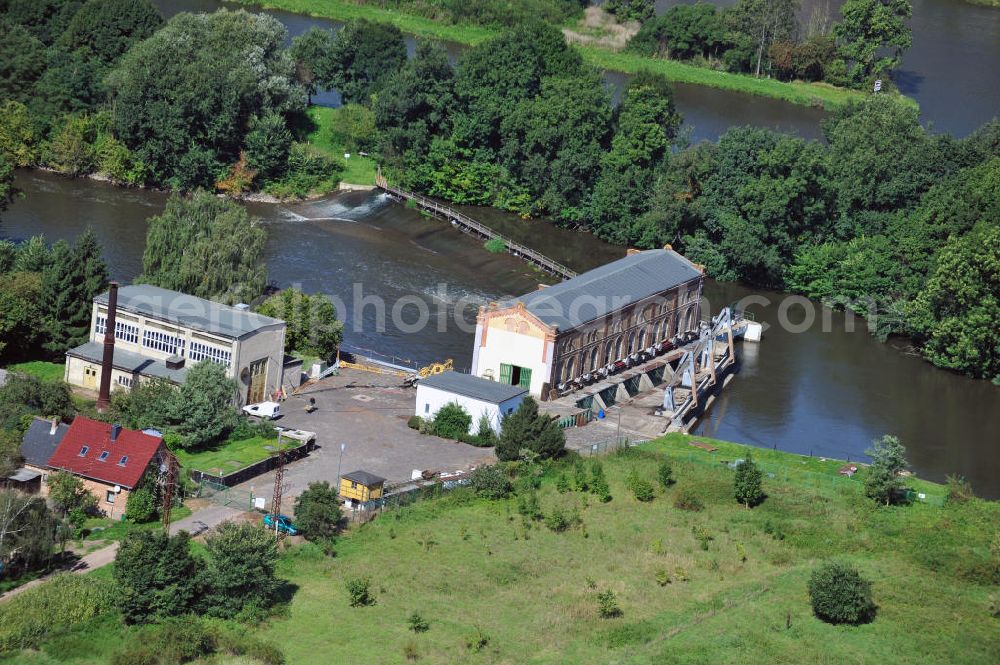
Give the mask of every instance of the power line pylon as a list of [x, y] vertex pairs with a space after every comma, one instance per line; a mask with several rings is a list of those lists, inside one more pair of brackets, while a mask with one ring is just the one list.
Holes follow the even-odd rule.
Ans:
[[162, 497], [161, 516], [163, 528], [169, 534], [173, 497], [175, 490], [177, 479], [178, 464], [175, 456], [169, 451], [165, 451], [163, 455], [161, 467]]
[[271, 508], [272, 518], [274, 521], [275, 535], [277, 540], [283, 538], [284, 534], [279, 527], [279, 516], [281, 513], [281, 508], [283, 489], [283, 479], [285, 463], [285, 458], [284, 451], [280, 449], [280, 439], [279, 441], [279, 449], [277, 455], [277, 465], [275, 471], [275, 476]]

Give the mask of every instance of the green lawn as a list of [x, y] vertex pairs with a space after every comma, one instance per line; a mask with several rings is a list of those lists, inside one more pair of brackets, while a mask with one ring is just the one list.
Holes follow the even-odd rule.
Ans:
[[[243, 441], [225, 442], [204, 450], [193, 453], [181, 450], [174, 451], [181, 465], [188, 470], [199, 470], [211, 475], [226, 474], [267, 458], [276, 453], [278, 443], [276, 439], [266, 439], [262, 437], [255, 437]], [[283, 448], [293, 448], [299, 446], [302, 442], [294, 441], [283, 441]]]
[[[87, 519], [84, 525], [85, 532], [84, 541], [110, 540], [121, 540], [127, 533], [137, 530], [147, 530], [160, 528], [161, 522], [157, 520], [140, 524], [135, 524], [118, 519], [98, 518]], [[176, 521], [190, 516], [193, 512], [186, 506], [182, 505], [174, 508], [171, 512], [171, 520]]]
[[[588, 62], [600, 68], [634, 74], [641, 69], [648, 69], [662, 74], [670, 80], [771, 97], [797, 104], [823, 106], [829, 109], [862, 98], [865, 93], [819, 83], [789, 82], [757, 78], [747, 75], [715, 71], [677, 61], [670, 61], [617, 52], [595, 46], [574, 45]], [[349, 0], [235, 0], [237, 4], [275, 9], [343, 21], [358, 18], [390, 23], [398, 27], [404, 32], [420, 37], [474, 45], [498, 34], [498, 30], [481, 26], [466, 24], [450, 25], [437, 22], [431, 19], [379, 7], [374, 4], [358, 4]]]
[[331, 127], [335, 125], [341, 109], [317, 106], [310, 106], [307, 112], [315, 127], [307, 136], [307, 141], [315, 148], [337, 159], [343, 164], [344, 168], [341, 181], [345, 183], [360, 185], [374, 185], [375, 181], [376, 167], [375, 161], [371, 158], [352, 153], [349, 159], [344, 159], [345, 148], [333, 139]]
[[9, 371], [19, 372], [34, 376], [44, 381], [62, 381], [64, 377], [65, 364], [43, 361], [30, 361], [10, 365], [5, 368]]

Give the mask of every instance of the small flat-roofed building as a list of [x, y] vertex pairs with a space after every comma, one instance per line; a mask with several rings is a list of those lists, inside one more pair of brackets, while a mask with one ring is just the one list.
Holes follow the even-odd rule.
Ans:
[[472, 367], [472, 374], [505, 384], [526, 387], [533, 395], [546, 399], [552, 389], [688, 331], [696, 331], [700, 320], [700, 307], [704, 278], [703, 269], [668, 247], [663, 249], [643, 251], [630, 250], [625, 257], [555, 285], [544, 287], [509, 301], [482, 307], [478, 316]]
[[[286, 324], [282, 321], [252, 312], [244, 306], [231, 307], [204, 299], [150, 285], [130, 285], [118, 289], [114, 356], [112, 364], [112, 386], [128, 389], [138, 380], [160, 378], [176, 384], [183, 383], [189, 365], [206, 360], [224, 365], [229, 376], [240, 382], [238, 404], [257, 403], [271, 398], [282, 388]], [[108, 293], [94, 298], [90, 341], [67, 352], [65, 379], [69, 384], [96, 390], [100, 384], [104, 337], [107, 321]]]
[[494, 430], [499, 433], [502, 419], [517, 410], [523, 400], [528, 394], [528, 389], [520, 386], [504, 384], [468, 374], [451, 371], [446, 371], [420, 380], [417, 384], [416, 406], [415, 415], [431, 420], [439, 409], [449, 403], [457, 403], [471, 415], [470, 434], [478, 431], [478, 425], [481, 417], [485, 416]]
[[166, 450], [161, 437], [94, 420], [78, 415], [66, 432], [49, 461], [49, 466], [55, 471], [65, 471], [81, 478], [86, 489], [98, 499], [98, 509], [110, 517], [123, 516], [129, 494], [138, 485], [148, 470], [158, 473], [159, 467], [165, 460]]
[[365, 503], [369, 501], [380, 499], [383, 495], [386, 479], [368, 472], [360, 470], [341, 475], [339, 495], [351, 505], [355, 503]]

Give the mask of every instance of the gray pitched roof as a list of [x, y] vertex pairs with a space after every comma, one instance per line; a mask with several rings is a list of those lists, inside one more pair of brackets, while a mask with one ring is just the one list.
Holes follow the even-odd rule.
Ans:
[[26, 463], [39, 467], [45, 467], [69, 428], [69, 425], [59, 422], [54, 433], [52, 433], [52, 421], [35, 417], [29, 426], [22, 439], [21, 448], [21, 453]]
[[508, 307], [522, 301], [527, 310], [544, 323], [565, 331], [606, 315], [623, 307], [699, 277], [703, 274], [693, 263], [673, 250], [660, 249], [638, 252], [604, 265], [565, 281], [522, 296], [502, 304]]
[[385, 482], [386, 479], [365, 471], [358, 470], [349, 473], [343, 474], [342, 478], [361, 484], [367, 487], [371, 487]]
[[[164, 362], [143, 356], [120, 348], [115, 346], [112, 367], [131, 373], [137, 373], [144, 376], [167, 379], [175, 383], [183, 383], [188, 367], [177, 369], [169, 369]], [[68, 351], [66, 355], [80, 358], [99, 364], [103, 361], [103, 344], [95, 342], [88, 342]]]
[[[249, 311], [232, 307], [201, 298], [151, 285], [129, 285], [118, 289], [118, 309], [155, 318], [198, 330], [233, 338], [238, 338], [267, 326], [284, 323], [280, 320]], [[109, 293], [103, 293], [94, 299], [98, 304], [107, 305]]]
[[448, 371], [429, 376], [420, 380], [418, 384], [448, 392], [496, 404], [500, 403], [528, 392], [527, 388], [504, 384], [471, 375], [453, 371]]

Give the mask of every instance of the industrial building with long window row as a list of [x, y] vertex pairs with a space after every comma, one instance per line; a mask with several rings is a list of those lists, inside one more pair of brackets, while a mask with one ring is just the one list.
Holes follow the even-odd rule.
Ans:
[[[129, 390], [137, 380], [160, 378], [181, 385], [190, 365], [206, 360], [224, 365], [229, 376], [238, 380], [240, 389], [237, 401], [242, 404], [268, 400], [282, 388], [286, 326], [283, 321], [252, 312], [245, 306], [229, 306], [151, 285], [132, 285], [118, 288], [115, 322], [115, 344], [112, 363], [112, 385]], [[65, 378], [68, 384], [96, 390], [101, 382], [103, 346], [107, 326], [109, 293], [94, 298], [89, 341], [67, 352]]]

